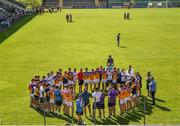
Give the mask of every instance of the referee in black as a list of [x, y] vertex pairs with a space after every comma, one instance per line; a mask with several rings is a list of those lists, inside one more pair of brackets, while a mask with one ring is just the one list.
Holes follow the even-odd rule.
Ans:
[[117, 45], [119, 48], [120, 44], [120, 33], [118, 33], [117, 38]]

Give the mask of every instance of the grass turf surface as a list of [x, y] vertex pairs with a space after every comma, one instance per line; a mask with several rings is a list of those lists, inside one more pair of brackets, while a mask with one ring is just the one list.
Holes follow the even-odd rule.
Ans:
[[[180, 9], [130, 9], [132, 20], [124, 21], [122, 15], [127, 10], [119, 9], [75, 9], [73, 10], [65, 10], [60, 14], [46, 14], [42, 16], [36, 16], [31, 21], [25, 24], [27, 17], [17, 22], [8, 32], [16, 32], [6, 39], [7, 32], [0, 33], [1, 40], [0, 49], [0, 120], [0, 124], [43, 124], [43, 117], [41, 114], [29, 107], [29, 93], [27, 89], [27, 86], [33, 75], [43, 75], [52, 70], [56, 71], [59, 68], [67, 69], [68, 67], [77, 68], [84, 67], [94, 68], [100, 65], [105, 65], [107, 56], [111, 53], [114, 58], [116, 67], [127, 68], [130, 63], [134, 67], [135, 71], [140, 71], [143, 77], [143, 95], [146, 95], [145, 86], [145, 78], [147, 70], [151, 70], [157, 81], [157, 86], [158, 90], [156, 95], [158, 99], [156, 107], [152, 107], [147, 102], [147, 124], [180, 124], [180, 108], [180, 97], [179, 93], [180, 87], [179, 83], [180, 79], [180, 51]], [[134, 112], [132, 111], [125, 115], [111, 119], [97, 120], [97, 124], [143, 124], [143, 115], [138, 109]], [[65, 118], [61, 119], [51, 117], [47, 117], [47, 124], [63, 124], [69, 121]], [[73, 14], [74, 23], [66, 23], [65, 18], [65, 14], [70, 12]], [[121, 34], [121, 46], [119, 49], [116, 45], [116, 35], [119, 31]], [[83, 118], [87, 124], [93, 124], [92, 120], [84, 117]], [[22, 23], [24, 23], [25, 25], [18, 30], [17, 25]]]

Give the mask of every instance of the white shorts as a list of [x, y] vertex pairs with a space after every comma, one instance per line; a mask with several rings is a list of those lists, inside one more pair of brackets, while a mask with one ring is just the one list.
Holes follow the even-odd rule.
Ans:
[[64, 86], [69, 86], [71, 84], [66, 83], [68, 84], [64, 84]]
[[66, 102], [66, 105], [70, 107], [72, 106], [72, 102]]
[[94, 80], [89, 80], [89, 83], [92, 84], [94, 83]]
[[63, 104], [66, 105], [67, 105], [67, 100], [63, 100]]
[[59, 82], [60, 87], [62, 84], [63, 86], [63, 82]]
[[120, 105], [124, 104], [125, 103], [124, 99], [120, 99]]
[[137, 95], [138, 98], [140, 95], [140, 93], [135, 94]]
[[68, 80], [68, 85], [73, 85], [74, 83], [74, 81]]
[[78, 83], [77, 82], [77, 79], [74, 79], [74, 84]]
[[96, 84], [100, 82], [100, 79], [96, 79], [95, 78], [94, 83], [96, 83]]
[[102, 79], [102, 83], [106, 83], [108, 81], [106, 79]]
[[32, 93], [30, 93], [30, 97], [34, 98], [34, 94]]
[[114, 85], [117, 81], [118, 80], [113, 80], [112, 84], [113, 83]]
[[132, 97], [132, 98], [136, 98], [137, 96], [137, 94], [133, 94]]
[[89, 80], [84, 80], [84, 84], [89, 84]]
[[127, 96], [125, 99], [124, 97], [124, 102], [125, 104], [128, 100]]
[[50, 103], [54, 104], [55, 103], [54, 99], [50, 99]]
[[130, 95], [128, 98], [127, 96], [127, 101], [130, 101], [131, 99]]

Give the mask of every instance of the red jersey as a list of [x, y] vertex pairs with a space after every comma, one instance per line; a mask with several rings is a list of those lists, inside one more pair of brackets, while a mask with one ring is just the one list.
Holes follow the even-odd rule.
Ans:
[[79, 72], [78, 75], [78, 80], [83, 80], [83, 72]]

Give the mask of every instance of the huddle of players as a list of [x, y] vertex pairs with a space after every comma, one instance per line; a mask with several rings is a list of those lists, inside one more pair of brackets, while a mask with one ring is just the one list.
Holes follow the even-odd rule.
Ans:
[[[82, 116], [84, 111], [86, 116], [86, 108], [88, 108], [91, 116], [92, 116], [90, 104], [90, 98], [94, 98], [93, 109], [93, 116], [97, 108], [99, 112], [99, 117], [105, 117], [105, 107], [104, 100], [107, 95], [108, 99], [109, 117], [116, 114], [115, 105], [116, 107], [116, 98], [119, 97], [120, 112], [123, 113], [128, 110], [136, 106], [138, 102], [138, 96], [140, 95], [141, 81], [141, 76], [137, 72], [134, 76], [134, 71], [131, 65], [129, 65], [128, 71], [117, 69], [109, 64], [104, 68], [101, 66], [95, 70], [88, 71], [86, 67], [84, 72], [82, 68], [78, 73], [75, 68], [73, 72], [72, 72], [70, 67], [67, 71], [62, 72], [62, 69], [59, 69], [55, 75], [53, 72], [48, 73], [47, 76], [43, 76], [42, 79], [38, 76], [35, 76], [31, 81], [28, 87], [30, 92], [30, 105], [35, 108], [43, 109], [47, 110], [56, 114], [60, 114], [60, 109], [63, 104], [63, 113], [69, 116], [74, 116], [74, 106], [73, 101], [76, 97], [76, 87], [77, 81], [79, 86], [79, 93], [78, 98], [76, 101], [76, 113], [78, 116], [78, 121], [81, 121], [81, 114]], [[84, 84], [84, 91], [81, 90]], [[103, 89], [100, 92], [99, 89]], [[71, 109], [71, 115], [69, 114]], [[91, 90], [92, 94], [90, 92]], [[46, 103], [46, 105], [43, 104]]]

